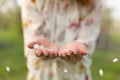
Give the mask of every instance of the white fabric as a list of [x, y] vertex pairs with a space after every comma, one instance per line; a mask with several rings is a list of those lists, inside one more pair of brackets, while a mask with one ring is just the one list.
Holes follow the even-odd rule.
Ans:
[[[89, 78], [89, 80], [91, 80], [90, 71], [91, 61], [92, 63], [91, 58], [92, 54], [94, 51], [96, 43], [96, 40], [98, 36], [100, 31], [101, 15], [102, 15], [101, 4], [100, 0], [97, 0], [95, 5], [91, 12], [88, 12], [85, 7], [84, 9], [83, 7], [79, 8], [77, 3], [76, 0], [23, 0], [21, 8], [22, 15], [23, 29], [24, 34], [25, 50], [25, 55], [27, 59], [28, 72], [28, 76], [27, 80], [86, 80], [85, 77], [87, 74]], [[42, 37], [45, 37], [59, 45], [59, 46], [65, 43], [70, 43], [68, 42], [76, 41], [84, 44], [87, 45], [88, 53], [90, 53], [81, 60], [81, 61], [76, 64], [71, 64], [60, 59], [59, 58], [52, 61], [44, 61], [39, 58], [35, 56], [34, 51], [27, 48], [27, 44], [30, 42]], [[79, 26], [71, 27], [70, 26], [71, 23], [75, 23], [79, 24]], [[80, 65], [83, 65], [83, 68], [85, 68], [85, 70], [80, 70]], [[82, 21], [78, 21], [79, 17], [83, 17]], [[54, 74], [53, 76], [49, 75], [49, 72], [52, 72]], [[93, 22], [86, 21], [89, 19], [93, 19]], [[66, 73], [64, 73], [64, 69], [66, 69], [69, 71]]]

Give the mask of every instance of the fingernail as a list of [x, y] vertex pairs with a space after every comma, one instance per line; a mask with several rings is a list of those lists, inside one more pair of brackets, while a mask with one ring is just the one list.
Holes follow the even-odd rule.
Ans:
[[77, 54], [75, 51], [73, 54]]
[[63, 58], [64, 57], [67, 55], [63, 54]]
[[36, 56], [40, 57], [41, 55], [41, 53], [36, 53]]

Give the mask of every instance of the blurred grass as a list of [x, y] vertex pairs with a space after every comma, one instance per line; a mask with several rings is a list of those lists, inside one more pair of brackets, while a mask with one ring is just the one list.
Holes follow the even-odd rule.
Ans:
[[[114, 58], [116, 58], [120, 59], [120, 51], [114, 50], [109, 50], [97, 48], [97, 49], [94, 54], [93, 57], [93, 62], [92, 69], [93, 79], [96, 80], [120, 80], [120, 62], [119, 61], [115, 63], [112, 62]], [[99, 69], [103, 69], [104, 73], [105, 74], [101, 77], [99, 74]]]
[[[23, 38], [21, 33], [22, 29], [20, 28], [22, 28], [19, 21], [19, 23], [18, 23], [14, 21], [15, 22], [11, 22], [11, 25], [10, 23], [9, 27], [2, 29], [1, 27], [0, 32], [0, 80], [25, 80], [26, 78], [27, 72], [26, 65], [26, 61], [24, 56], [23, 47]], [[10, 72], [7, 72], [6, 69], [7, 66], [10, 67]]]
[[[15, 27], [11, 27], [11, 28], [5, 31], [0, 30], [0, 45], [1, 43], [0, 50], [0, 80], [24, 80], [26, 79], [27, 71], [26, 66], [26, 62], [23, 51], [23, 39], [21, 35]], [[93, 56], [93, 63], [92, 68], [93, 80], [120, 80], [120, 62], [114, 63], [111, 61], [115, 58], [119, 58], [120, 60], [120, 50], [118, 49], [105, 49], [97, 48]], [[119, 48], [120, 48], [120, 36], [114, 35], [116, 36], [112, 35], [109, 37], [110, 42]], [[103, 69], [104, 70], [104, 74], [103, 77], [100, 77], [99, 73], [99, 69]], [[5, 69], [6, 66], [9, 66], [11, 69], [10, 73], [9, 71], [8, 73]]]
[[[0, 80], [25, 80], [26, 74], [27, 68], [26, 70], [25, 58], [23, 52], [23, 43], [22, 38], [19, 38], [18, 36], [18, 38], [12, 41], [5, 40], [7, 41], [2, 41], [4, 46], [2, 47], [0, 47]], [[10, 69], [10, 72], [7, 72], [5, 68], [6, 66], [10, 67], [11, 71]]]
[[[113, 63], [113, 59], [116, 58], [120, 59], [120, 40], [119, 42], [120, 38], [120, 35], [118, 34], [114, 34], [116, 33], [112, 34], [109, 36], [109, 42], [113, 45], [112, 49], [109, 49], [105, 48], [107, 49], [103, 48], [105, 49], [99, 48], [97, 48], [93, 56], [93, 60], [92, 69], [93, 79], [96, 80], [120, 80], [120, 61], [119, 61], [115, 63]], [[99, 69], [103, 69], [104, 73], [105, 74], [101, 77], [99, 74]]]

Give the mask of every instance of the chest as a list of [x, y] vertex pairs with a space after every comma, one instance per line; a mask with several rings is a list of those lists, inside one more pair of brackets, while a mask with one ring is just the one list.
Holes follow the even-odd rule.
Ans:
[[81, 28], [80, 27], [81, 22], [87, 14], [87, 12], [85, 8], [82, 8], [78, 7], [78, 2], [77, 4], [76, 0], [38, 0], [42, 2], [38, 2], [38, 4], [37, 8], [41, 17], [42, 18], [44, 23], [43, 32], [47, 38], [51, 39], [51, 41], [60, 42], [67, 42], [71, 41], [76, 37], [77, 31], [77, 30]]
[[85, 17], [87, 13], [86, 9], [81, 7], [81, 8], [79, 7], [77, 1], [75, 0], [38, 0], [37, 4], [37, 8], [42, 18], [43, 18], [48, 21], [53, 21], [51, 22], [58, 20], [59, 24], [60, 22], [61, 24], [63, 19], [65, 23], [66, 22], [67, 25], [67, 22], [78, 22], [76, 23], [80, 22], [81, 19]]

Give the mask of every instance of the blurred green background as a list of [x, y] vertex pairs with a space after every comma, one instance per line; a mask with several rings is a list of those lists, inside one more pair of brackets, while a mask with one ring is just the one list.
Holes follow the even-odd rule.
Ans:
[[[26, 60], [24, 56], [23, 47], [23, 38], [21, 20], [20, 9], [18, 5], [17, 4], [16, 0], [0, 0], [0, 80], [24, 80], [26, 79], [27, 71], [26, 64]], [[110, 13], [112, 13], [113, 10], [106, 7], [105, 3], [104, 6], [103, 17], [102, 22], [101, 33], [98, 40], [96, 50], [93, 56], [93, 60], [92, 69], [93, 80], [120, 80], [120, 61], [113, 63], [113, 59], [116, 58], [120, 59], [120, 20], [114, 20]], [[99, 69], [103, 69], [104, 73], [105, 74], [101, 77], [99, 74]], [[6, 69], [7, 67], [7, 71]], [[10, 68], [10, 72], [9, 70]]]

